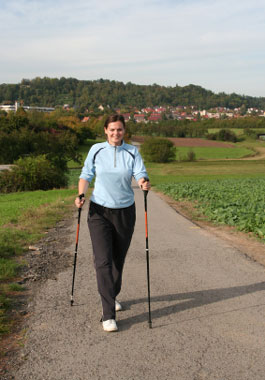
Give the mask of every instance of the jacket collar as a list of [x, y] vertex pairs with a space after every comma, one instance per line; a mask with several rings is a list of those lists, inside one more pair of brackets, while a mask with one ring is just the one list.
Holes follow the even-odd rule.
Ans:
[[116, 146], [109, 144], [109, 143], [107, 140], [105, 144], [107, 145], [105, 146], [111, 149], [117, 148], [115, 149], [120, 150], [122, 150], [123, 149], [125, 145], [124, 140], [122, 140], [122, 144], [118, 146]]

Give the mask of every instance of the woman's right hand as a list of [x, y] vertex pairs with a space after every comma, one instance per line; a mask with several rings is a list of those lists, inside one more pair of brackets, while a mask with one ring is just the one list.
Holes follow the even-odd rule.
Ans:
[[85, 202], [85, 197], [83, 196], [84, 197], [77, 196], [75, 200], [75, 204], [77, 208], [82, 208], [82, 207]]

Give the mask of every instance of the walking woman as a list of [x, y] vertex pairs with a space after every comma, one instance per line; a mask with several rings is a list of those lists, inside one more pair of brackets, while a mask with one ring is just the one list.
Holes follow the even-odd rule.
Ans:
[[122, 115], [112, 115], [105, 121], [104, 130], [108, 140], [103, 143], [98, 143], [92, 146], [85, 161], [80, 177], [78, 188], [79, 194], [75, 201], [76, 207], [82, 207], [85, 201], [85, 195], [89, 184], [95, 176], [94, 189], [90, 201], [88, 216], [88, 225], [92, 242], [98, 289], [101, 299], [103, 312], [102, 319], [103, 330], [110, 332], [119, 330], [116, 323], [116, 312], [122, 309], [121, 305], [116, 299], [121, 289], [123, 269], [126, 255], [129, 248], [135, 225], [135, 211], [134, 194], [131, 184], [133, 176], [138, 183], [139, 187], [143, 190], [150, 190], [150, 185], [147, 173], [140, 154], [137, 148], [123, 141], [125, 133], [125, 122]]

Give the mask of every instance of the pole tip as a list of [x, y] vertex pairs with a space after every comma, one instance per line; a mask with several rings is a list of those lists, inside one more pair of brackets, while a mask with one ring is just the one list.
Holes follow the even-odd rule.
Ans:
[[74, 301], [75, 300], [71, 299], [71, 304], [70, 302], [71, 306], [73, 306]]
[[149, 328], [152, 329], [152, 323], [153, 322], [149, 321]]

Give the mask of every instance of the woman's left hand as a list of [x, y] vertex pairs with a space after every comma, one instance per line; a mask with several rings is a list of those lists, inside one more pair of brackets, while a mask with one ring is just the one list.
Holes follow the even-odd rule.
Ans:
[[145, 179], [146, 178], [142, 178], [138, 180], [138, 184], [141, 189], [145, 191], [147, 190], [148, 192], [151, 188], [151, 186], [150, 181]]

